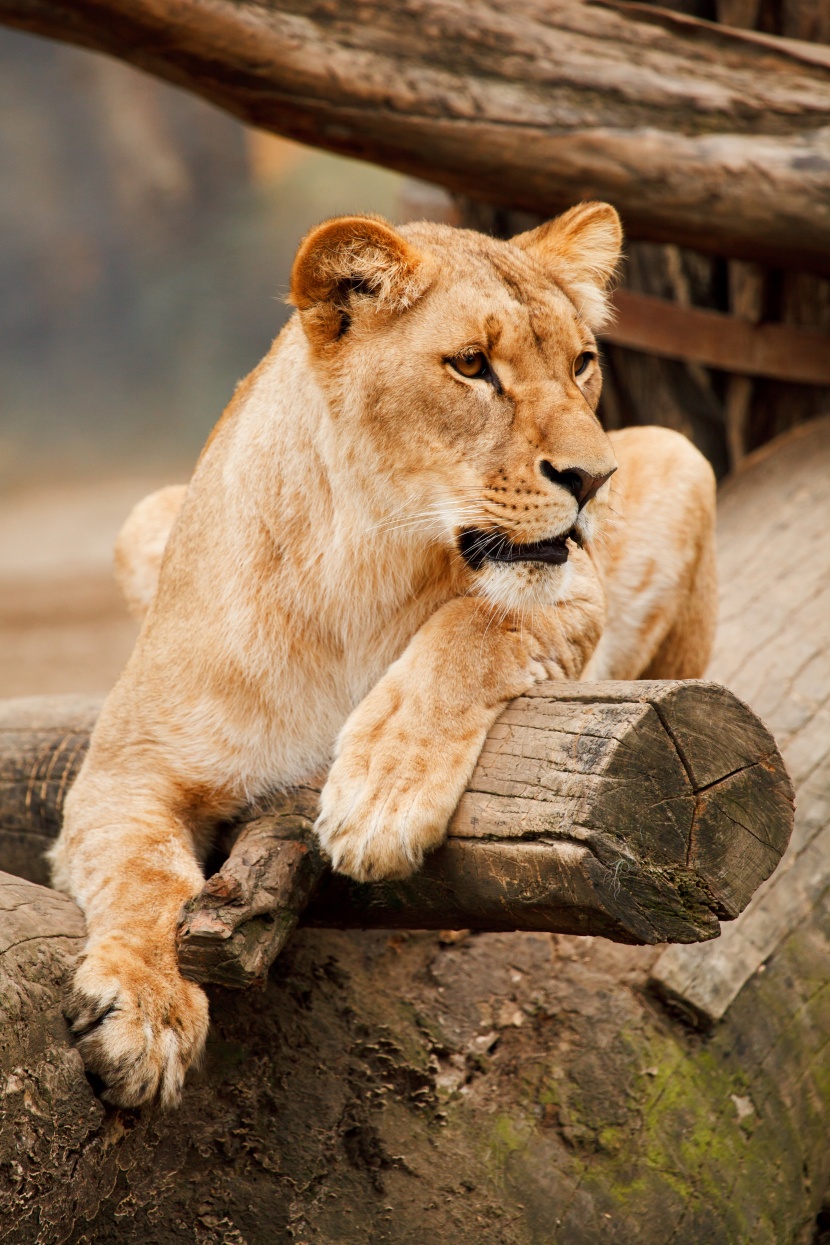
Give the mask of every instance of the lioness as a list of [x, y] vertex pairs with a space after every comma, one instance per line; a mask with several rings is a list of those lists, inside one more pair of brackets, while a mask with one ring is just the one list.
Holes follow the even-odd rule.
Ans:
[[618, 259], [622, 235], [615, 210], [590, 202], [508, 242], [428, 223], [396, 230], [377, 217], [353, 216], [324, 222], [302, 241], [291, 274], [295, 313], [260, 366], [240, 384], [185, 490], [166, 490], [138, 506], [120, 540], [117, 559], [128, 600], [147, 615], [132, 657], [101, 713], [53, 855], [55, 881], [82, 904], [90, 933], [68, 1008], [83, 1059], [115, 1104], [172, 1103], [205, 1041], [209, 1010], [204, 992], [178, 972], [174, 936], [181, 907], [204, 884], [200, 862], [214, 825], [250, 802], [331, 766], [316, 829], [334, 867], [360, 880], [405, 877], [440, 842], [489, 729], [507, 702], [541, 679], [697, 677], [706, 666], [714, 624], [713, 475], [706, 462], [683, 437], [654, 427], [606, 435], [595, 415], [601, 384], [594, 333], [607, 315], [606, 289]]

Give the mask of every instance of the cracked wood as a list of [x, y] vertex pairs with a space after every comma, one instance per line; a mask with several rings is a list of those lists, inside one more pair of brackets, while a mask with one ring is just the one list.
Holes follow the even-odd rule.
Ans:
[[[339, 927], [523, 929], [599, 935], [629, 943], [693, 942], [718, 936], [719, 920], [734, 918], [776, 866], [786, 846], [792, 825], [792, 789], [773, 739], [759, 719], [724, 688], [707, 682], [544, 684], [508, 706], [495, 725], [449, 827], [449, 839], [412, 878], [402, 882], [362, 885], [330, 873], [312, 832], [319, 789], [310, 786], [272, 799], [266, 811], [240, 821], [229, 857], [186, 910], [180, 932], [180, 959], [186, 975], [227, 985], [259, 985], [298, 923]], [[0, 715], [0, 860], [29, 858], [29, 878], [43, 881], [42, 871], [30, 871], [33, 854], [57, 828], [62, 800], [97, 710], [94, 701], [60, 700], [7, 702]]]
[[583, 198], [608, 198], [620, 209], [629, 237], [679, 243], [717, 253], [830, 273], [830, 54], [822, 46], [755, 34], [634, 3], [516, 0], [508, 6], [498, 0], [411, 0], [391, 6], [379, 0], [349, 6], [341, 0], [177, 0], [0, 0], [0, 22], [106, 52], [195, 92], [259, 128], [410, 173], [491, 203], [551, 215]]

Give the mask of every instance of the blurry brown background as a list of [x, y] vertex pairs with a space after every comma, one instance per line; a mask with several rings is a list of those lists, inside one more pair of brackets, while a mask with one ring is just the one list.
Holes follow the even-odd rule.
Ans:
[[370, 166], [311, 151], [246, 128], [194, 97], [100, 56], [0, 29], [0, 696], [107, 691], [127, 658], [135, 633], [111, 578], [111, 549], [117, 529], [136, 500], [160, 484], [187, 478], [201, 446], [237, 382], [260, 359], [290, 311], [283, 302], [295, 247], [306, 228], [329, 215], [358, 209], [397, 216], [400, 178]]

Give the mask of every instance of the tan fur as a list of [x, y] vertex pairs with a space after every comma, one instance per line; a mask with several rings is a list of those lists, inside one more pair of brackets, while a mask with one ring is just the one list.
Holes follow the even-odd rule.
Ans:
[[120, 531], [115, 548], [115, 567], [116, 577], [130, 612], [139, 619], [144, 617], [155, 594], [164, 552], [171, 529], [184, 497], [186, 486], [168, 486], [146, 497], [135, 506]]
[[[713, 618], [712, 479], [708, 466], [684, 439], [654, 428], [606, 436], [594, 415], [601, 382], [595, 359], [576, 378], [575, 361], [596, 350], [592, 331], [606, 316], [605, 292], [621, 242], [616, 212], [590, 203], [510, 243], [434, 224], [396, 230], [377, 218], [345, 217], [312, 230], [295, 260], [291, 292], [298, 311], [220, 420], [184, 496], [164, 490], [134, 511], [119, 543], [119, 574], [132, 608], [147, 613], [134, 653], [102, 712], [81, 774], [67, 801], [64, 829], [53, 855], [56, 882], [76, 896], [88, 916], [89, 940], [69, 1006], [82, 1054], [114, 1102], [176, 1101], [185, 1071], [203, 1046], [208, 1019], [204, 993], [178, 973], [173, 937], [180, 908], [203, 884], [199, 856], [216, 822], [255, 799], [331, 766], [316, 829], [336, 868], [362, 879], [405, 876], [440, 841], [491, 725], [506, 703], [540, 679], [578, 679], [589, 669], [604, 677], [703, 673]], [[551, 540], [573, 530], [584, 543], [563, 565], [485, 560], [478, 567], [461, 534], [497, 532], [505, 547]], [[564, 472], [578, 470], [599, 490], [581, 509]], [[488, 372], [471, 378], [458, 371], [486, 355]]]

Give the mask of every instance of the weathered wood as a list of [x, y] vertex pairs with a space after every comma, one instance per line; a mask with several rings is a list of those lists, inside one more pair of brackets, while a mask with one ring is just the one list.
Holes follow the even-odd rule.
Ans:
[[[705, 1028], [721, 1019], [744, 985], [814, 907], [830, 887], [830, 717], [830, 559], [826, 545], [830, 522], [830, 418], [800, 427], [752, 456], [722, 492], [720, 505], [721, 571], [724, 584], [721, 624], [712, 668], [726, 683], [744, 688], [752, 703], [773, 722], [799, 793], [793, 840], [779, 870], [759, 892], [740, 919], [727, 929], [717, 951], [668, 949], [652, 972], [652, 985]], [[729, 589], [745, 575], [759, 587], [749, 597]]]
[[600, 336], [615, 345], [642, 350], [656, 355], [685, 360], [744, 376], [759, 376], [812, 385], [830, 385], [830, 334], [791, 325], [756, 323], [738, 316], [676, 303], [626, 289], [618, 289], [614, 296], [616, 319]]
[[583, 197], [607, 197], [620, 208], [629, 236], [681, 243], [719, 253], [830, 272], [830, 55], [822, 47], [727, 28], [641, 4], [519, 1], [506, 8], [497, 1], [414, 0], [396, 5], [366, 0], [357, 7], [327, 0], [300, 5], [294, 0], [178, 0], [176, 6], [143, 0], [0, 0], [0, 21], [110, 53], [204, 96], [253, 124], [308, 143], [381, 163], [488, 201], [549, 215]]
[[269, 968], [288, 941], [328, 866], [312, 832], [319, 792], [303, 788], [278, 801], [270, 814], [243, 825], [227, 860], [207, 882], [199, 897], [186, 907], [178, 933], [180, 965], [184, 974], [194, 980], [241, 988], [265, 985]]
[[[607, 917], [603, 935], [622, 941], [684, 941], [695, 930], [704, 936], [712, 927], [707, 916], [694, 917], [699, 904], [726, 920], [738, 915], [755, 889], [754, 878], [775, 868], [782, 842], [788, 841], [790, 786], [776, 759], [777, 748], [763, 724], [725, 689], [704, 682], [542, 685], [509, 707], [494, 728], [450, 826], [448, 844], [407, 882], [386, 885], [381, 901], [375, 890], [333, 877], [314, 901], [306, 919], [319, 925], [332, 910], [346, 923], [374, 924], [380, 903], [397, 927], [554, 928], [548, 923], [560, 905], [555, 928], [562, 933], [589, 933]], [[732, 816], [737, 805], [747, 810], [740, 824]], [[477, 872], [466, 880], [473, 861]]]
[[77, 696], [56, 696], [7, 700], [0, 703], [0, 867], [7, 872], [40, 884], [49, 885], [49, 872], [44, 854], [59, 832], [65, 796], [86, 754], [90, 734], [101, 706], [101, 698]]
[[[599, 935], [623, 942], [651, 944], [716, 938], [720, 919], [733, 919], [777, 865], [788, 841], [792, 822], [792, 790], [774, 741], [758, 718], [726, 690], [711, 683], [654, 682], [543, 685], [509, 705], [494, 727], [450, 825], [448, 841], [408, 881], [366, 885], [329, 875], [312, 831], [319, 789], [307, 788], [273, 799], [267, 812], [244, 825], [227, 861], [187, 909], [180, 935], [180, 958], [186, 975], [227, 985], [261, 984], [298, 921], [329, 927], [528, 929]], [[18, 854], [26, 833], [40, 837], [57, 823], [60, 804], [85, 747], [80, 725], [91, 706], [72, 702], [56, 730], [57, 702], [46, 702], [44, 730], [36, 723], [36, 702], [17, 702], [0, 708], [0, 826]]]
[[50, 1243], [66, 1238], [55, 1225], [72, 1225], [76, 1217], [92, 1216], [96, 1212], [106, 1144], [93, 1144], [79, 1160], [79, 1152], [99, 1127], [105, 1112], [86, 1085], [81, 1060], [69, 1041], [61, 1006], [67, 969], [81, 947], [85, 933], [83, 916], [70, 898], [0, 872], [0, 1093], [0, 1240]]

